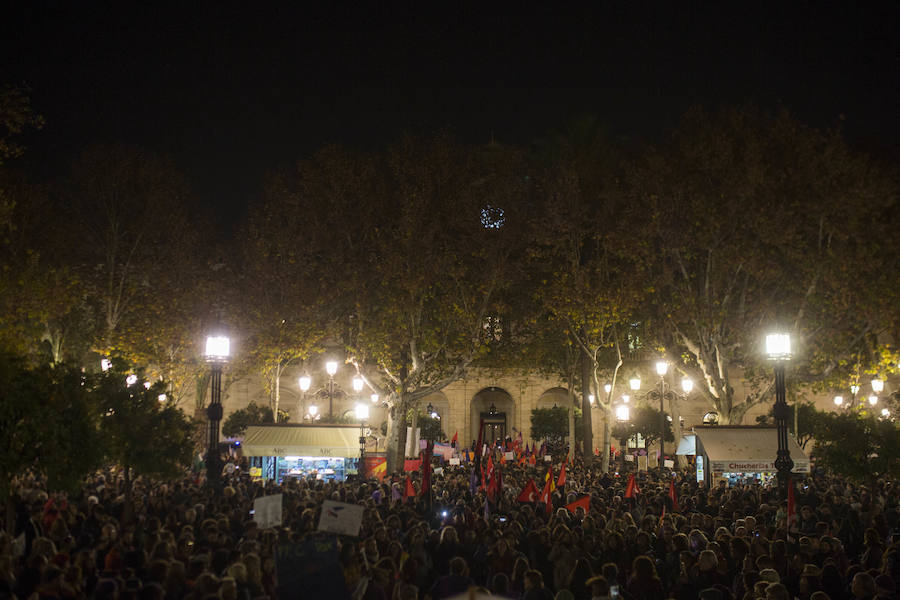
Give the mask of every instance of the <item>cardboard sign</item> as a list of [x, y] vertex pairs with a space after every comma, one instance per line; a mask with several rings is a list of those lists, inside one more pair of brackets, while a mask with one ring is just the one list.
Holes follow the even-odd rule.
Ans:
[[634, 456], [630, 454], [626, 454], [624, 457], [624, 458], [626, 462], [633, 462], [634, 460]]
[[254, 522], [262, 529], [280, 526], [282, 523], [282, 493], [258, 498], [254, 499]]
[[437, 467], [433, 469], [433, 473], [436, 475], [442, 475], [443, 473], [443, 467]]
[[515, 457], [514, 452], [505, 452], [504, 456], [506, 460], [514, 460]]
[[364, 507], [357, 505], [327, 500], [323, 502], [318, 526], [318, 530], [342, 534], [352, 536], [358, 536], [364, 512]]
[[450, 458], [449, 461], [450, 466], [459, 466], [460, 464], [460, 459], [458, 458]]
[[674, 461], [669, 459], [665, 459], [664, 462], [664, 467], [667, 468], [674, 468]]
[[544, 462], [552, 462], [552, 456], [550, 455], [545, 455], [544, 458]]
[[262, 475], [262, 468], [260, 467], [250, 467], [249, 471], [249, 475], [254, 478], [260, 478]]

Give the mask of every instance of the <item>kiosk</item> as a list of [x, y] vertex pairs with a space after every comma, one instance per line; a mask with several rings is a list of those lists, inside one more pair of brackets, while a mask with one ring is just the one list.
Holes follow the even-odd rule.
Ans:
[[[695, 463], [697, 480], [708, 486], [723, 480], [731, 484], [741, 481], [752, 480], [766, 483], [778, 472], [774, 466], [778, 445], [776, 428], [755, 426], [729, 426], [711, 425], [694, 427], [691, 434], [685, 436], [679, 443], [677, 455], [696, 456]], [[793, 437], [788, 436], [788, 445], [794, 465], [793, 473], [810, 473], [810, 461]]]
[[344, 480], [349, 475], [358, 473], [360, 455], [359, 436], [359, 425], [331, 425], [279, 424], [248, 427], [241, 445], [243, 455], [249, 459], [251, 469], [265, 480], [273, 479], [279, 482], [291, 477]]

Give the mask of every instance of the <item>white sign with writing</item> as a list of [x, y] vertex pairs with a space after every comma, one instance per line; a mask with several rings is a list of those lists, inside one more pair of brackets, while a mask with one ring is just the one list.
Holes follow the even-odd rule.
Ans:
[[460, 465], [460, 459], [458, 458], [450, 458], [449, 461], [449, 465], [452, 466], [456, 466]]
[[634, 460], [634, 456], [631, 454], [625, 454], [624, 458], [626, 462], [633, 462]]
[[667, 468], [674, 468], [674, 461], [669, 459], [665, 459], [667, 460], [664, 460], [664, 467]]
[[506, 460], [514, 460], [515, 456], [513, 452], [505, 452], [504, 456]]
[[318, 527], [319, 531], [332, 532], [352, 536], [358, 536], [364, 513], [364, 507], [357, 505], [327, 500], [323, 502]]
[[552, 456], [550, 455], [545, 455], [544, 458], [544, 462], [552, 462]]
[[254, 499], [254, 521], [261, 530], [282, 525], [282, 493], [258, 498]]

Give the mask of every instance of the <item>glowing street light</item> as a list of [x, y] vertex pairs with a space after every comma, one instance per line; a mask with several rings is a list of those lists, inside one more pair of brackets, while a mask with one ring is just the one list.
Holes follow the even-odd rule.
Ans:
[[212, 335], [207, 337], [205, 351], [205, 357], [211, 368], [210, 393], [210, 403], [207, 409], [207, 413], [209, 424], [206, 464], [207, 468], [207, 481], [213, 484], [218, 483], [222, 468], [218, 445], [219, 441], [219, 428], [223, 413], [221, 401], [221, 380], [223, 368], [230, 355], [230, 340], [227, 336], [219, 335]]
[[843, 405], [844, 400], [843, 396], [840, 395], [836, 395], [833, 400], [835, 405], [839, 407]]
[[789, 410], [786, 401], [785, 370], [785, 363], [791, 359], [791, 344], [790, 335], [785, 333], [773, 333], [766, 336], [766, 350], [769, 360], [774, 361], [775, 385], [775, 397], [774, 414], [776, 423], [778, 448], [775, 463], [777, 474], [777, 480], [780, 499], [785, 500], [787, 496], [789, 477], [794, 465], [790, 455], [787, 436], [787, 422]]
[[868, 398], [868, 401], [871, 406], [873, 406], [877, 405], [878, 401], [878, 396], [874, 395], [870, 395]]
[[633, 373], [629, 381], [629, 386], [632, 391], [636, 391], [640, 390], [641, 384], [641, 379], [637, 373]]
[[877, 378], [871, 379], [871, 387], [874, 393], [881, 393], [884, 388], [884, 380]]
[[689, 394], [693, 391], [694, 384], [693, 380], [687, 377], [684, 377], [681, 382], [682, 389], [685, 394]]

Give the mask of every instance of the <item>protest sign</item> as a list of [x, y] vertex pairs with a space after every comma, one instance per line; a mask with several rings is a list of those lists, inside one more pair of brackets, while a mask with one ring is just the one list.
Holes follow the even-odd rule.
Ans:
[[319, 531], [324, 531], [342, 534], [352, 536], [358, 536], [364, 512], [364, 507], [357, 505], [327, 500], [323, 502], [318, 528]]

